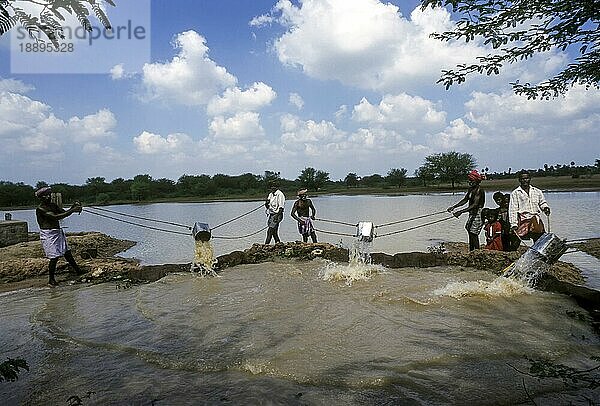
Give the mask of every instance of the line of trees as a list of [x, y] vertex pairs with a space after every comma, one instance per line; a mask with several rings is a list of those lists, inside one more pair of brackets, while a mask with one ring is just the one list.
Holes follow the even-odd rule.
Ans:
[[[64, 183], [51, 184], [53, 191], [61, 193], [64, 202], [70, 202], [78, 200], [85, 204], [97, 204], [139, 202], [161, 199], [193, 198], [264, 197], [270, 181], [276, 180], [282, 189], [288, 193], [292, 193], [301, 188], [307, 188], [312, 192], [364, 188], [397, 190], [404, 187], [428, 187], [438, 184], [455, 186], [464, 182], [469, 171], [477, 168], [477, 163], [473, 155], [453, 151], [430, 155], [425, 158], [423, 165], [416, 170], [413, 177], [408, 177], [406, 168], [391, 168], [386, 175], [374, 174], [362, 177], [353, 172], [347, 174], [345, 178], [335, 181], [331, 180], [328, 172], [310, 167], [304, 168], [295, 180], [282, 179], [279, 172], [265, 171], [263, 175], [248, 173], [235, 176], [220, 174], [210, 176], [205, 174], [197, 175], [184, 174], [176, 181], [165, 178], [155, 179], [147, 174], [137, 175], [131, 179], [117, 178], [108, 183], [104, 177], [88, 178], [84, 185], [71, 185]], [[31, 206], [37, 204], [33, 191], [48, 184], [42, 181], [37, 182], [35, 186], [4, 181], [0, 181], [0, 207], [16, 207]], [[545, 164], [543, 168], [531, 171], [536, 177], [553, 176], [565, 176], [580, 177], [600, 173], [600, 159], [596, 159], [594, 165], [576, 165], [573, 161], [567, 164]], [[517, 170], [513, 172], [512, 168], [500, 173], [490, 173], [487, 168], [480, 169], [490, 179], [515, 178]]]

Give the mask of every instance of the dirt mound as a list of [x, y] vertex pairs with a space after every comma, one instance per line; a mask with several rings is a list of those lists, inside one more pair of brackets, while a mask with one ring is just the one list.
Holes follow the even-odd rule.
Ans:
[[[139, 267], [136, 261], [113, 257], [115, 255], [128, 249], [135, 245], [135, 242], [117, 239], [101, 233], [92, 232], [90, 233], [81, 233], [67, 234], [68, 244], [77, 262], [84, 271], [111, 270], [111, 272], [119, 272], [134, 267]], [[45, 257], [40, 241], [33, 238], [29, 241], [6, 247], [0, 248], [0, 283], [8, 283], [20, 281], [31, 278], [37, 278], [47, 274], [48, 261]], [[64, 259], [60, 259], [57, 268], [58, 276], [69, 272], [68, 266]], [[90, 253], [96, 257], [91, 259]], [[88, 259], [83, 260], [82, 256]]]

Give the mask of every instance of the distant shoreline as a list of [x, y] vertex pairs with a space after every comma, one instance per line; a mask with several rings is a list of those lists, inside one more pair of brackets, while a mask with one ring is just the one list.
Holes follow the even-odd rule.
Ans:
[[[451, 193], [458, 194], [463, 193], [468, 189], [466, 184], [457, 185], [454, 189], [448, 184], [431, 186], [419, 186], [387, 187], [327, 188], [320, 191], [309, 191], [309, 197], [332, 196], [363, 196], [370, 195], [379, 196], [430, 195]], [[586, 192], [600, 192], [600, 174], [588, 178], [554, 177], [543, 177], [533, 178], [532, 185], [540, 189], [545, 193]], [[199, 197], [201, 196], [155, 198], [142, 201], [110, 201], [101, 203], [83, 202], [84, 206], [130, 205], [141, 204], [172, 203], [211, 203], [232, 202], [263, 201], [267, 194], [267, 190], [262, 195], [243, 195], [215, 196]], [[499, 191], [508, 193], [518, 187], [517, 179], [493, 179], [482, 181], [482, 187], [487, 192]], [[0, 207], [0, 211], [23, 210], [32, 209], [36, 206], [25, 206], [21, 207]], [[294, 199], [296, 191], [283, 188], [281, 189], [289, 200]]]

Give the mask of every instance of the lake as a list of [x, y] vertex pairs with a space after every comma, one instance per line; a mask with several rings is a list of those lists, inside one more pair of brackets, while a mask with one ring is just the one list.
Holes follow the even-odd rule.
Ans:
[[[559, 379], [527, 377], [530, 359], [545, 360], [583, 370], [599, 365], [590, 358], [600, 356], [600, 339], [592, 330], [588, 315], [568, 296], [538, 291], [482, 270], [455, 267], [388, 269], [377, 266], [338, 264], [320, 260], [308, 261], [281, 261], [239, 266], [224, 270], [219, 277], [203, 278], [191, 273], [172, 274], [153, 283], [128, 287], [113, 283], [68, 286], [11, 292], [0, 295], [2, 321], [0, 359], [24, 357], [32, 368], [21, 373], [18, 382], [0, 382], [0, 404], [64, 404], [71, 395], [81, 396], [84, 404], [104, 404], [385, 405], [474, 404], [487, 405], [541, 404], [548, 405], [577, 404], [600, 401], [599, 392], [580, 383], [568, 388]], [[384, 197], [315, 197], [319, 218], [346, 222], [371, 221], [377, 225], [441, 211], [461, 198], [457, 195]], [[117, 237], [139, 241], [139, 245], [126, 253], [148, 263], [189, 262], [193, 254], [192, 237], [142, 229], [83, 213], [64, 222], [69, 231], [100, 231]], [[598, 237], [598, 193], [547, 193], [552, 210], [551, 230], [564, 239]], [[112, 207], [108, 209], [185, 224], [201, 221], [216, 225], [256, 208], [261, 202], [230, 202], [202, 204], [160, 204]], [[441, 241], [466, 241], [465, 217], [375, 239], [373, 250], [391, 253], [425, 249]], [[265, 226], [265, 216], [260, 210], [239, 221], [214, 230], [215, 237], [249, 234]], [[241, 240], [211, 240], [218, 254], [265, 241], [264, 233]], [[298, 239], [295, 225], [287, 213], [280, 233], [284, 242]], [[354, 233], [350, 226], [318, 222], [318, 229], [343, 233]], [[320, 240], [350, 245], [354, 238], [319, 233]], [[413, 226], [412, 222], [383, 228], [392, 233]], [[32, 220], [32, 211], [13, 212], [13, 217]], [[423, 218], [426, 223], [446, 215]]]

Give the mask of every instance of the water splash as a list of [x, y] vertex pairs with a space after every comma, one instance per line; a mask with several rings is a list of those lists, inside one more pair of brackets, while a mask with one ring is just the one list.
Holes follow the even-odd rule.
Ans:
[[194, 255], [194, 259], [191, 265], [190, 271], [196, 272], [201, 276], [218, 276], [214, 269], [214, 265], [215, 265], [217, 261], [214, 257], [214, 250], [212, 245], [210, 241], [206, 241], [196, 240], [195, 243]]
[[319, 272], [319, 277], [324, 280], [329, 281], [344, 281], [349, 287], [356, 281], [363, 280], [368, 280], [374, 275], [385, 273], [385, 268], [380, 265], [375, 265], [371, 263], [370, 250], [372, 244], [362, 241], [357, 241], [349, 251], [349, 263], [346, 265], [330, 262]]
[[373, 245], [372, 241], [357, 240], [353, 245], [349, 253], [349, 262], [358, 264], [359, 263], [367, 264], [371, 264], [371, 250]]
[[548, 271], [550, 267], [543, 256], [533, 249], [529, 249], [514, 263], [504, 272], [503, 277], [517, 281], [525, 286], [533, 288], [536, 285], [543, 273]]
[[436, 289], [433, 293], [437, 296], [444, 296], [459, 299], [465, 297], [486, 297], [490, 298], [505, 297], [511, 297], [519, 295], [529, 294], [535, 291], [530, 287], [524, 284], [519, 281], [501, 276], [492, 281], [482, 281], [484, 280], [461, 282], [452, 282], [442, 288]]
[[356, 281], [365, 281], [370, 279], [374, 275], [381, 274], [385, 272], [384, 268], [380, 265], [366, 264], [361, 262], [355, 263], [350, 263], [346, 265], [330, 262], [324, 268], [319, 271], [319, 277], [326, 281], [343, 281], [347, 286], [351, 286]]

